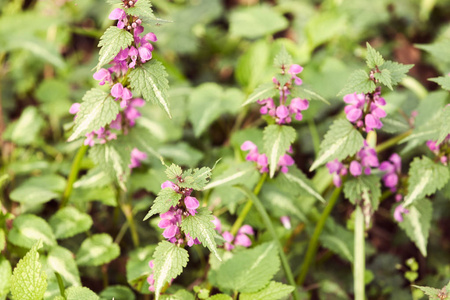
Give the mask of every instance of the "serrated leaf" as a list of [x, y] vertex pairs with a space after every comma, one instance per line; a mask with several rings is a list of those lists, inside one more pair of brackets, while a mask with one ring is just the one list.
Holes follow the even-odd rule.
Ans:
[[157, 198], [154, 201], [152, 206], [150, 210], [147, 214], [144, 219], [144, 221], [146, 220], [155, 214], [161, 214], [167, 212], [172, 206], [176, 206], [181, 198], [182, 195], [176, 192], [171, 188], [167, 187], [159, 191]]
[[156, 20], [156, 18], [153, 13], [151, 6], [152, 8], [152, 6], [149, 0], [138, 0], [134, 5], [134, 7], [131, 7], [125, 10], [128, 15], [131, 15], [139, 17], [144, 23], [148, 23]]
[[65, 207], [58, 211], [49, 219], [49, 223], [52, 228], [56, 238], [59, 239], [64, 239], [86, 231], [92, 226], [93, 222], [91, 216], [87, 214], [80, 212], [76, 208], [72, 207]]
[[25, 299], [30, 300], [41, 300], [43, 297], [47, 287], [47, 276], [39, 262], [39, 256], [38, 249], [42, 242], [38, 242], [33, 245], [31, 249], [18, 263], [13, 272], [11, 280], [11, 289], [12, 299], [19, 300]]
[[114, 244], [111, 235], [105, 234], [96, 234], [84, 240], [76, 254], [76, 259], [77, 265], [82, 266], [99, 266], [103, 264], [107, 263], [117, 258], [120, 254], [120, 248], [115, 242]]
[[323, 97], [317, 93], [309, 89], [306, 89], [303, 85], [301, 86], [297, 86], [291, 87], [291, 94], [293, 98], [297, 97], [302, 99], [313, 100], [318, 100], [330, 105], [330, 103]]
[[289, 172], [281, 174], [280, 178], [285, 178], [288, 184], [294, 188], [299, 189], [307, 193], [320, 201], [325, 202], [324, 198], [318, 192], [314, 187], [312, 182], [307, 178], [305, 174], [294, 165], [290, 167]]
[[342, 160], [349, 156], [353, 155], [362, 148], [364, 144], [364, 140], [361, 134], [347, 120], [339, 119], [332, 124], [325, 136], [325, 137], [320, 146], [320, 151], [310, 170], [311, 171], [323, 164], [335, 159]]
[[180, 187], [187, 188], [192, 188], [195, 190], [203, 190], [212, 174], [210, 168], [208, 167], [203, 167], [200, 169], [197, 168], [193, 170], [191, 169], [184, 171], [182, 176], [183, 182], [179, 184]]
[[193, 216], [191, 215], [182, 220], [182, 230], [187, 233], [194, 239], [196, 238], [205, 246], [221, 261], [221, 259], [217, 251], [216, 243], [214, 238], [216, 234], [215, 227], [212, 221], [214, 218], [211, 213], [207, 208], [198, 208], [197, 213]]
[[432, 210], [432, 204], [428, 199], [422, 198], [423, 199], [416, 200], [413, 205], [408, 207], [409, 213], [403, 214], [403, 221], [398, 223], [400, 227], [405, 231], [408, 236], [416, 245], [422, 254], [426, 257], [427, 255], [427, 244], [429, 232], [431, 226]]
[[174, 179], [181, 176], [182, 175], [182, 171], [181, 167], [175, 164], [170, 165], [172, 166], [166, 168], [165, 172], [169, 180], [170, 179]]
[[450, 178], [449, 169], [442, 165], [434, 162], [425, 156], [421, 158], [416, 157], [410, 165], [408, 185], [408, 193], [404, 201], [404, 207], [407, 207], [413, 203], [418, 199], [431, 195], [444, 186]]
[[8, 241], [15, 245], [26, 248], [31, 248], [37, 241], [41, 240], [45, 247], [51, 247], [56, 245], [55, 237], [51, 228], [45, 220], [35, 215], [27, 214], [23, 214], [14, 219], [13, 226], [8, 235]]
[[116, 118], [119, 111], [119, 107], [117, 102], [115, 102], [111, 95], [99, 89], [93, 88], [87, 92], [83, 97], [79, 112], [76, 114], [74, 131], [68, 140], [69, 142], [83, 136], [108, 124]]
[[100, 300], [112, 300], [110, 299], [119, 300], [136, 300], [135, 295], [131, 289], [126, 286], [120, 285], [112, 285], [114, 286], [109, 286], [100, 293]]
[[0, 278], [3, 280], [0, 280], [0, 299], [5, 299], [7, 294], [9, 293], [11, 284], [12, 268], [10, 262], [5, 258], [1, 255], [0, 256]]
[[93, 291], [88, 288], [84, 287], [73, 286], [73, 287], [68, 288], [65, 292], [66, 300], [81, 300], [79, 299], [88, 300], [99, 300], [99, 298]]
[[215, 188], [221, 186], [231, 186], [235, 184], [240, 183], [245, 180], [248, 180], [256, 171], [253, 163], [248, 162], [244, 162], [237, 165], [228, 169], [222, 174], [214, 177], [215, 179], [209, 183], [204, 187], [204, 190]]
[[243, 106], [255, 102], [259, 100], [270, 98], [276, 95], [278, 92], [273, 83], [265, 83], [260, 85], [253, 91], [242, 105]]
[[442, 141], [450, 134], [450, 107], [448, 104], [444, 109], [444, 110], [440, 119], [441, 120], [441, 124], [439, 133], [439, 137], [437, 141], [438, 144], [443, 142]]
[[146, 101], [151, 101], [154, 103], [158, 103], [164, 110], [168, 114], [169, 118], [172, 118], [169, 106], [168, 97], [168, 92], [169, 86], [167, 78], [168, 75], [162, 63], [152, 58], [150, 61], [132, 70], [129, 75], [130, 83], [132, 89], [142, 96]]
[[401, 82], [404, 77], [406, 77], [406, 73], [408, 73], [409, 69], [410, 69], [415, 65], [409, 64], [411, 65], [406, 65], [391, 61], [385, 61], [385, 62], [382, 67], [379, 67], [380, 71], [384, 70], [388, 70], [390, 73], [391, 82], [392, 86], [394, 86]]
[[156, 300], [158, 300], [160, 295], [161, 290], [165, 284], [171, 280], [172, 278], [176, 278], [182, 271], [184, 267], [186, 267], [189, 257], [187, 250], [176, 246], [176, 245], [166, 241], [160, 242], [155, 250], [153, 257], [154, 257], [154, 274], [155, 284], [154, 282], [155, 290]]
[[381, 69], [379, 73], [375, 73], [374, 76], [375, 80], [376, 79], [391, 90], [393, 90], [392, 84], [392, 80], [390, 72], [388, 69]]
[[430, 78], [427, 80], [432, 81], [438, 83], [442, 88], [448, 91], [450, 91], [450, 76], [439, 76], [441, 77]]
[[290, 54], [289, 54], [284, 46], [284, 44], [281, 48], [280, 52], [276, 55], [274, 61], [274, 65], [278, 68], [285, 68], [291, 65], [292, 63], [292, 58]]
[[242, 300], [276, 300], [283, 299], [289, 295], [295, 288], [292, 286], [283, 284], [279, 282], [271, 281], [267, 286], [260, 290], [254, 293], [241, 293], [239, 299]]
[[277, 168], [280, 157], [284, 155], [294, 141], [296, 137], [296, 132], [292, 127], [288, 126], [272, 125], [268, 125], [264, 130], [263, 136], [264, 142], [264, 150], [268, 158], [269, 167], [270, 173], [270, 177], [273, 177]]
[[55, 272], [59, 273], [68, 285], [73, 286], [81, 286], [81, 282], [79, 273], [78, 268], [75, 262], [73, 253], [65, 248], [58, 246], [52, 248], [48, 255], [47, 259], [47, 263], [50, 268]]
[[279, 269], [280, 265], [280, 260], [278, 256], [278, 252], [274, 243], [266, 243], [251, 249], [247, 249], [237, 253], [232, 257], [221, 265], [220, 266], [217, 272], [217, 278], [219, 285], [222, 289], [229, 289], [244, 293], [251, 293], [256, 292], [265, 287]]
[[384, 64], [384, 60], [381, 54], [373, 48], [371, 47], [369, 43], [366, 43], [367, 51], [367, 53], [366, 62], [369, 68], [373, 69], [373, 68], [382, 66]]
[[367, 193], [371, 204], [374, 210], [378, 209], [379, 201], [381, 196], [380, 181], [379, 177], [374, 175], [362, 175], [355, 178], [348, 180], [344, 185], [344, 192], [347, 199], [353, 204], [357, 203], [364, 198], [364, 194]]
[[426, 286], [422, 286], [412, 285], [414, 287], [418, 288], [428, 296], [429, 296], [429, 300], [439, 300], [438, 296], [441, 291], [441, 290], [434, 288]]
[[134, 40], [133, 35], [129, 32], [124, 29], [120, 29], [116, 26], [111, 26], [104, 32], [97, 47], [101, 47], [99, 54], [99, 61], [96, 67], [97, 71], [104, 65], [108, 63], [123, 49], [129, 47]]
[[338, 96], [343, 95], [357, 93], [370, 93], [374, 91], [376, 87], [375, 83], [371, 80], [370, 79], [368, 74], [363, 70], [355, 70], [350, 76], [347, 83], [343, 89], [338, 93]]

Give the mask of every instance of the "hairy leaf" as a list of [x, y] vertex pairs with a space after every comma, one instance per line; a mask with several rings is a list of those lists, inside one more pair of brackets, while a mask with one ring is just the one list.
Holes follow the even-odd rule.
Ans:
[[292, 58], [291, 56], [283, 45], [281, 48], [280, 52], [275, 56], [274, 61], [274, 65], [279, 68], [281, 68], [283, 67], [287, 69], [292, 63]]
[[[348, 198], [352, 204], [356, 204], [359, 200], [369, 200], [374, 210], [378, 209], [379, 200], [381, 196], [380, 179], [378, 176], [372, 175], [362, 175], [355, 178], [348, 180], [344, 185], [344, 191], [346, 198]], [[367, 195], [369, 199], [364, 199], [365, 195]]]
[[349, 156], [353, 155], [362, 148], [364, 144], [364, 140], [362, 136], [347, 120], [339, 119], [332, 124], [320, 146], [320, 151], [317, 158], [309, 170], [311, 171], [323, 164], [335, 159], [342, 160]]
[[211, 213], [207, 208], [198, 208], [195, 216], [190, 215], [183, 220], [181, 225], [184, 232], [187, 233], [194, 239], [196, 238], [214, 254], [220, 261], [221, 259], [217, 251], [216, 243], [214, 238], [216, 234], [215, 227], [213, 223], [214, 218]]
[[181, 167], [175, 164], [173, 164], [169, 167], [167, 167], [165, 172], [169, 180], [170, 179], [174, 179], [181, 176], [182, 175], [182, 171]]
[[228, 169], [222, 174], [218, 176], [214, 176], [215, 179], [209, 183], [204, 187], [204, 190], [215, 188], [221, 186], [231, 186], [240, 183], [244, 180], [248, 181], [247, 180], [254, 175], [256, 171], [253, 163], [249, 162], [244, 162], [232, 167]]
[[268, 285], [262, 289], [256, 292], [252, 293], [241, 293], [239, 300], [276, 300], [283, 299], [289, 295], [295, 288], [292, 286], [283, 284], [279, 282], [271, 281]]
[[382, 66], [384, 64], [384, 60], [381, 54], [373, 48], [372, 48], [368, 42], [366, 44], [367, 49], [367, 53], [366, 62], [369, 68], [373, 69], [373, 68]]
[[278, 93], [278, 91], [275, 87], [273, 83], [264, 83], [259, 86], [253, 91], [242, 105], [243, 106], [258, 101], [256, 100], [261, 100], [273, 97], [274, 96]]
[[192, 188], [195, 190], [203, 190], [207, 183], [207, 182], [211, 176], [211, 169], [208, 167], [203, 167], [200, 169], [197, 168], [193, 170], [191, 169], [184, 171], [182, 176], [183, 182], [178, 185], [181, 187], [188, 188]]
[[131, 7], [125, 10], [127, 14], [139, 17], [144, 23], [148, 23], [153, 21], [157, 19], [156, 18], [153, 13], [151, 6], [152, 8], [152, 6], [149, 0], [138, 0], [134, 5], [134, 7]]
[[178, 290], [175, 294], [171, 295], [162, 295], [160, 299], [163, 300], [195, 300], [196, 298], [191, 293], [186, 290]]
[[49, 219], [49, 223], [52, 228], [56, 238], [59, 239], [64, 239], [86, 231], [92, 226], [93, 222], [91, 216], [87, 214], [80, 212], [76, 208], [72, 207], [65, 207], [58, 211]]
[[394, 86], [401, 82], [404, 77], [406, 77], [406, 73], [408, 73], [409, 69], [410, 69], [415, 65], [409, 64], [411, 65], [406, 65], [391, 61], [385, 61], [385, 62], [381, 68], [380, 66], [380, 71], [383, 72], [383, 70], [388, 70], [390, 75], [391, 83], [392, 86]]
[[78, 268], [75, 262], [73, 253], [65, 248], [57, 246], [52, 248], [48, 255], [47, 259], [47, 263], [50, 268], [55, 272], [59, 273], [68, 285], [73, 286], [81, 286], [81, 282]]
[[161, 290], [165, 284], [173, 278], [177, 277], [182, 271], [184, 267], [186, 267], [189, 257], [187, 250], [176, 246], [176, 245], [166, 241], [160, 242], [155, 250], [153, 257], [154, 257], [154, 272], [155, 284], [154, 282], [155, 290], [156, 300], [158, 300], [160, 295]]
[[37, 250], [42, 243], [38, 242], [33, 245], [31, 249], [18, 263], [13, 272], [11, 280], [11, 293], [14, 300], [19, 300], [23, 299], [32, 300], [41, 300], [43, 297], [47, 287], [47, 276], [39, 262], [39, 254]]
[[381, 69], [379, 73], [375, 73], [374, 76], [375, 80], [376, 79], [391, 90], [393, 90], [392, 84], [392, 80], [390, 72], [388, 69]]
[[161, 214], [167, 212], [172, 206], [176, 206], [181, 198], [182, 195], [176, 192], [171, 188], [167, 187], [159, 191], [157, 198], [154, 201], [152, 206], [150, 210], [147, 214], [144, 219], [144, 221], [146, 220], [155, 214]]
[[447, 105], [444, 109], [444, 110], [440, 119], [441, 120], [441, 124], [439, 133], [439, 137], [437, 141], [437, 143], [441, 143], [450, 133], [450, 106]]
[[103, 264], [107, 263], [117, 258], [120, 254], [120, 247], [115, 243], [113, 243], [112, 237], [109, 235], [104, 233], [102, 234], [96, 234], [84, 240], [79, 249], [76, 255], [76, 261], [79, 266], [99, 266]]
[[104, 65], [108, 63], [123, 49], [129, 47], [134, 40], [132, 34], [124, 29], [120, 29], [116, 26], [111, 26], [104, 32], [97, 47], [101, 47], [99, 55], [99, 61], [96, 67], [97, 71]]
[[376, 87], [375, 83], [371, 80], [370, 79], [368, 74], [363, 70], [355, 70], [350, 76], [347, 83], [343, 89], [338, 93], [338, 97], [340, 95], [342, 95], [357, 93], [370, 93], [374, 91]]
[[296, 132], [292, 127], [288, 126], [272, 125], [268, 125], [264, 130], [264, 149], [268, 159], [270, 173], [270, 177], [273, 177], [277, 168], [280, 157], [284, 155], [294, 141], [296, 137]]

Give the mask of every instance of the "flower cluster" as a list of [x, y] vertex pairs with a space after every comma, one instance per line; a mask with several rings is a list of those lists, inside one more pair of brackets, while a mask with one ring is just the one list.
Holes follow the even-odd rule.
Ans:
[[440, 161], [442, 164], [447, 165], [448, 161], [450, 157], [450, 133], [444, 140], [443, 142], [439, 144], [435, 141], [430, 140], [426, 142], [427, 147], [437, 156], [438, 156]]
[[395, 153], [390, 156], [388, 161], [383, 161], [380, 165], [379, 170], [383, 172], [385, 172], [382, 179], [386, 187], [390, 188], [391, 192], [395, 193], [397, 190], [397, 186], [399, 182], [399, 176], [401, 172], [401, 157], [397, 154]]
[[251, 239], [248, 237], [254, 235], [254, 229], [249, 225], [243, 225], [238, 231], [235, 237], [228, 231], [222, 232], [222, 226], [220, 221], [216, 216], [213, 221], [215, 226], [215, 230], [219, 232], [222, 236], [226, 242], [224, 244], [224, 250], [230, 251], [237, 246], [250, 247], [252, 243]]
[[[268, 173], [269, 171], [268, 164], [269, 166], [268, 159], [266, 154], [261, 154], [258, 152], [258, 148], [253, 142], [249, 141], [245, 141], [241, 146], [241, 150], [245, 151], [249, 151], [246, 157], [246, 161], [252, 161], [256, 162], [261, 173]], [[279, 169], [280, 168], [281, 172], [286, 173], [288, 172], [288, 166], [295, 164], [293, 159], [289, 154], [285, 154], [280, 157], [278, 164]], [[292, 147], [287, 151], [292, 154]]]
[[371, 93], [367, 94], [357, 94], [357, 93], [345, 95], [343, 99], [348, 104], [344, 110], [346, 114], [348, 120], [353, 123], [359, 128], [361, 128], [367, 132], [371, 131], [375, 129], [380, 129], [383, 125], [380, 119], [385, 117], [386, 113], [380, 106], [386, 106], [386, 100], [380, 96], [380, 89], [376, 88], [378, 89], [372, 94]]
[[162, 189], [169, 188], [182, 195], [182, 198], [176, 206], [172, 206], [166, 213], [160, 214], [161, 220], [158, 225], [162, 229], [164, 229], [163, 236], [170, 242], [179, 245], [186, 243], [190, 247], [195, 244], [200, 244], [200, 242], [197, 238], [193, 239], [189, 234], [182, 233], [181, 228], [181, 223], [184, 216], [192, 215], [193, 216], [197, 213], [197, 209], [199, 206], [199, 201], [194, 197], [190, 196], [192, 192], [192, 189], [182, 188], [170, 181], [166, 181], [161, 186]]

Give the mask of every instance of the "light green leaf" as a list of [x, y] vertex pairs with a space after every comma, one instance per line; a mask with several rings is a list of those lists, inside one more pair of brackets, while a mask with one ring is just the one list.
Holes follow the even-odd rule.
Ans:
[[79, 189], [99, 188], [107, 186], [111, 184], [112, 180], [101, 167], [95, 167], [91, 169], [84, 175], [78, 180], [73, 185], [74, 189], [81, 188]]
[[450, 133], [450, 107], [448, 104], [444, 109], [442, 116], [440, 119], [441, 120], [441, 124], [439, 133], [439, 137], [437, 141], [437, 143], [442, 143], [442, 142]]
[[289, 172], [281, 174], [280, 178], [285, 178], [285, 182], [290, 186], [295, 189], [299, 189], [302, 191], [307, 193], [320, 201], [325, 202], [324, 198], [318, 192], [314, 187], [311, 181], [307, 178], [305, 174], [294, 165], [289, 168]]
[[412, 286], [421, 290], [428, 296], [429, 296], [429, 300], [442, 300], [447, 298], [443, 298], [439, 296], [442, 295], [450, 295], [450, 281], [448, 284], [441, 289], [440, 290], [438, 289], [426, 286], [422, 286], [412, 285]]
[[149, 0], [141, 0], [143, 1], [138, 0], [134, 5], [134, 7], [131, 7], [125, 10], [128, 15], [131, 15], [139, 17], [144, 23], [148, 23], [156, 20], [156, 18], [153, 13], [151, 6], [152, 8], [152, 6]]
[[115, 242], [114, 244], [111, 236], [107, 234], [96, 234], [84, 240], [79, 249], [76, 255], [76, 259], [77, 265], [82, 266], [99, 266], [103, 264], [107, 263], [117, 258], [120, 254], [120, 248]]
[[166, 159], [170, 160], [175, 163], [181, 165], [189, 167], [193, 167], [197, 166], [200, 161], [204, 156], [205, 153], [198, 150], [185, 142], [178, 142], [174, 144], [166, 144], [159, 146], [157, 150], [160, 155]]
[[40, 115], [37, 108], [33, 106], [27, 106], [22, 112], [19, 120], [14, 123], [10, 124], [5, 132], [4, 138], [12, 141], [18, 145], [24, 146], [29, 145], [36, 141], [39, 133], [44, 124], [44, 121]]
[[434, 193], [445, 185], [450, 178], [449, 169], [442, 165], [434, 162], [430, 159], [424, 156], [421, 158], [416, 157], [410, 164], [408, 186], [408, 193], [405, 198], [404, 202], [404, 206], [407, 207], [419, 199]]
[[3, 228], [0, 228], [0, 253], [5, 249], [6, 245], [6, 243], [5, 232]]
[[258, 291], [266, 286], [280, 267], [280, 261], [275, 243], [266, 243], [251, 249], [247, 249], [237, 253], [231, 258], [223, 263], [219, 268], [217, 272], [217, 278], [220, 288], [225, 289], [229, 289], [244, 293], [252, 293]]
[[30, 248], [35, 245], [37, 241], [41, 240], [45, 247], [51, 247], [56, 245], [55, 237], [51, 228], [45, 220], [35, 215], [27, 214], [23, 214], [14, 219], [13, 226], [8, 235], [8, 240], [15, 245], [26, 248]]
[[96, 67], [97, 71], [104, 65], [108, 63], [123, 49], [129, 47], [134, 40], [133, 35], [129, 32], [124, 29], [120, 29], [116, 26], [110, 26], [101, 37], [99, 42], [98, 47], [101, 47], [99, 55], [99, 61]]
[[61, 177], [56, 175], [45, 175], [38, 177], [29, 179], [22, 184], [11, 192], [10, 197], [13, 201], [26, 204], [41, 204], [60, 197], [60, 187], [64, 188], [65, 184], [65, 180]]
[[63, 239], [68, 238], [80, 233], [87, 231], [93, 225], [93, 221], [90, 215], [80, 212], [76, 208], [72, 207], [65, 207], [59, 210], [49, 219], [49, 223], [52, 228], [56, 238], [59, 239]]
[[392, 83], [391, 75], [389, 70], [387, 69], [382, 69], [378, 74], [378, 72], [374, 74], [374, 78], [376, 79], [391, 90], [393, 90]]
[[277, 168], [280, 157], [284, 155], [294, 141], [296, 137], [296, 132], [292, 127], [288, 126], [272, 125], [268, 125], [264, 130], [264, 150], [268, 158], [269, 167], [270, 173], [270, 177], [273, 177]]
[[289, 295], [295, 288], [292, 286], [283, 284], [279, 282], [271, 281], [268, 285], [262, 289], [256, 292], [252, 293], [241, 293], [239, 300], [276, 300], [283, 299]]
[[206, 299], [208, 300], [232, 300], [231, 296], [224, 294], [217, 294], [212, 296], [208, 298]]
[[169, 106], [168, 97], [169, 84], [167, 78], [168, 75], [163, 65], [159, 61], [152, 59], [141, 66], [133, 69], [129, 75], [130, 83], [133, 90], [139, 94], [147, 101], [151, 101], [160, 105], [171, 119], [171, 114]]
[[169, 180], [174, 179], [178, 177], [181, 177], [183, 171], [182, 171], [181, 167], [177, 165], [172, 163], [173, 164], [169, 167], [167, 167], [165, 172]]
[[196, 238], [213, 253], [214, 253], [220, 262], [221, 259], [217, 251], [216, 243], [214, 238], [216, 234], [215, 227], [213, 223], [214, 218], [211, 213], [207, 208], [198, 208], [195, 217], [191, 215], [182, 220], [182, 230], [187, 233], [194, 239]]
[[404, 77], [406, 77], [406, 73], [408, 73], [409, 69], [411, 69], [414, 65], [410, 64], [406, 65], [391, 61], [385, 61], [385, 62], [382, 67], [379, 68], [382, 73], [384, 69], [385, 70], [389, 71], [392, 86], [394, 86], [401, 82]]
[[230, 18], [230, 32], [232, 35], [249, 38], [255, 38], [266, 35], [275, 33], [284, 29], [288, 26], [288, 22], [280, 13], [266, 5], [260, 5], [256, 6], [251, 6], [241, 9], [233, 11]]
[[355, 70], [350, 76], [347, 83], [343, 89], [338, 93], [338, 96], [343, 95], [357, 93], [370, 93], [374, 91], [376, 87], [375, 83], [371, 80], [370, 79], [368, 74], [363, 70]]
[[39, 256], [38, 249], [42, 242], [37, 242], [32, 246], [30, 251], [19, 261], [13, 272], [11, 280], [11, 292], [13, 300], [20, 300], [24, 299], [31, 300], [41, 300], [43, 297], [47, 287], [47, 276], [39, 262]]
[[[361, 200], [369, 200], [373, 209], [376, 210], [379, 204], [379, 200], [381, 196], [380, 179], [378, 176], [372, 175], [362, 175], [355, 178], [348, 180], [344, 185], [344, 192], [346, 197], [352, 204], [356, 204]], [[364, 199], [365, 195], [367, 195], [369, 199]]]
[[294, 99], [296, 97], [309, 100], [318, 100], [328, 105], [330, 105], [330, 104], [325, 98], [314, 91], [311, 90], [304, 87], [306, 86], [302, 85], [303, 86], [295, 86], [291, 88], [291, 94]]
[[343, 259], [344, 259], [351, 263], [354, 261], [354, 233], [337, 224], [332, 224], [332, 226], [327, 226], [327, 230], [322, 233], [319, 238], [322, 246], [330, 250], [335, 253]]
[[100, 300], [112, 300], [110, 299], [119, 300], [135, 300], [135, 294], [127, 286], [119, 285], [112, 285], [114, 286], [109, 286], [100, 293]]
[[259, 86], [253, 91], [242, 105], [243, 106], [255, 102], [259, 100], [270, 98], [276, 95], [278, 92], [273, 83], [264, 83]]
[[384, 64], [384, 60], [381, 54], [373, 48], [372, 48], [368, 42], [366, 44], [367, 49], [367, 53], [366, 62], [369, 68], [373, 69], [373, 68], [382, 66]]
[[185, 290], [178, 290], [175, 294], [171, 295], [163, 295], [161, 296], [161, 300], [195, 300], [196, 298], [189, 292]]
[[55, 272], [59, 273], [68, 285], [73, 286], [81, 286], [81, 282], [79, 273], [78, 268], [75, 262], [73, 253], [65, 248], [58, 246], [52, 248], [48, 255], [47, 259], [47, 263], [50, 268]]
[[431, 227], [432, 209], [432, 204], [428, 199], [422, 198], [423, 199], [416, 200], [413, 205], [408, 207], [409, 213], [403, 215], [404, 221], [398, 223], [400, 227], [405, 231], [408, 236], [416, 245], [419, 249], [423, 256], [427, 257], [427, 245], [430, 227]]
[[155, 214], [161, 214], [167, 212], [172, 206], [176, 206], [181, 198], [182, 195], [176, 192], [171, 188], [167, 187], [159, 191], [157, 198], [154, 201], [152, 206], [150, 210], [147, 214], [144, 219], [144, 221], [146, 220]]
[[240, 183], [245, 180], [245, 181], [249, 179], [256, 171], [253, 163], [248, 162], [244, 162], [232, 167], [228, 169], [223, 173], [218, 176], [214, 176], [215, 179], [209, 183], [204, 187], [204, 190], [215, 188], [221, 186], [231, 186]]
[[212, 170], [208, 167], [202, 167], [201, 169], [197, 168], [193, 170], [191, 169], [184, 171], [182, 176], [183, 182], [179, 184], [180, 187], [187, 188], [192, 188], [195, 190], [203, 190], [212, 174], [211, 172]]
[[154, 272], [155, 284], [154, 282], [155, 290], [156, 300], [158, 300], [160, 295], [161, 290], [165, 284], [173, 278], [177, 277], [182, 271], [184, 267], [186, 267], [189, 257], [187, 250], [176, 246], [176, 245], [166, 241], [160, 242], [155, 250], [153, 257], [154, 257]]
[[1, 255], [0, 256], [0, 278], [3, 280], [0, 280], [0, 299], [5, 299], [7, 295], [10, 290], [11, 283], [12, 269], [9, 261]]
[[149, 275], [151, 271], [148, 265], [149, 260], [153, 255], [156, 245], [149, 245], [149, 246], [138, 248], [132, 251], [130, 254], [126, 264], [126, 274], [127, 280], [130, 286], [131, 286], [139, 292], [144, 293], [148, 291], [149, 286], [146, 279]]
[[450, 76], [440, 76], [442, 77], [429, 78], [428, 80], [438, 83], [442, 88], [448, 91], [450, 91]]
[[76, 114], [74, 131], [68, 140], [69, 142], [85, 135], [86, 134], [99, 129], [114, 120], [119, 112], [119, 108], [118, 104], [111, 96], [111, 95], [99, 89], [93, 88], [87, 92], [83, 97], [79, 112]]
[[280, 52], [275, 56], [274, 61], [274, 65], [279, 68], [283, 68], [287, 69], [292, 63], [292, 57], [287, 51], [284, 45], [282, 45]]
[[437, 61], [440, 61], [444, 63], [450, 63], [450, 58], [448, 54], [448, 50], [450, 47], [450, 39], [446, 38], [448, 39], [443, 39], [438, 41], [431, 44], [416, 44], [414, 45], [415, 47], [426, 51], [432, 55]]
[[89, 289], [85, 287], [82, 287], [75, 286], [68, 288], [65, 292], [66, 300], [81, 300], [79, 299], [88, 300], [99, 300], [99, 298], [94, 292]]
[[332, 124], [320, 146], [320, 151], [317, 158], [309, 170], [311, 171], [323, 164], [335, 159], [342, 160], [349, 156], [353, 155], [362, 148], [364, 144], [364, 140], [362, 136], [347, 120], [339, 119]]

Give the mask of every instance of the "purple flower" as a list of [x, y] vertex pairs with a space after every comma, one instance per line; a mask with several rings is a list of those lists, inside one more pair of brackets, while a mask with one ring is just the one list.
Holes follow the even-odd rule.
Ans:
[[117, 99], [122, 97], [123, 89], [124, 89], [122, 84], [121, 83], [117, 83], [112, 87], [111, 91], [111, 95]]
[[141, 161], [147, 159], [147, 154], [144, 152], [139, 151], [137, 148], [134, 148], [131, 153], [131, 163], [127, 166], [131, 169], [138, 167], [141, 165]]
[[288, 168], [287, 167], [292, 165], [295, 163], [292, 157], [287, 154], [285, 154], [281, 156], [278, 163], [278, 166], [281, 167], [281, 171], [282, 173], [286, 173], [288, 172]]
[[379, 169], [381, 171], [386, 173], [383, 177], [382, 179], [384, 183], [385, 186], [389, 188], [392, 192], [396, 192], [399, 179], [399, 176], [401, 172], [401, 158], [398, 154], [394, 153], [390, 157], [388, 161], [385, 161], [380, 164]]
[[72, 114], [77, 114], [79, 112], [81, 104], [79, 103], [73, 103], [69, 110], [69, 113]]
[[362, 168], [361, 164], [357, 161], [351, 161], [349, 169], [351, 174], [355, 177], [360, 176], [362, 173]]
[[289, 230], [291, 229], [291, 225], [290, 218], [289, 216], [283, 216], [279, 218], [281, 219], [280, 220], [282, 224], [285, 228]]
[[161, 189], [167, 188], [167, 187], [171, 188], [176, 192], [180, 191], [179, 190], [179, 186], [174, 183], [168, 180], [166, 181], [165, 182], [161, 184]]
[[268, 99], [258, 100], [257, 103], [264, 106], [260, 108], [260, 113], [264, 115], [267, 114], [268, 114], [273, 117], [276, 115], [276, 107], [272, 98], [266, 98]]
[[304, 68], [297, 64], [292, 64], [294, 65], [291, 65], [288, 72], [292, 77], [292, 80], [293, 78], [296, 85], [301, 85], [303, 80], [296, 76], [296, 75], [302, 72]]
[[234, 244], [237, 246], [250, 247], [252, 243], [251, 240], [246, 234], [238, 233], [234, 241]]
[[276, 117], [278, 118], [277, 123], [280, 124], [290, 123], [289, 110], [286, 106], [282, 105], [281, 105], [276, 108]]
[[115, 8], [110, 14], [108, 18], [111, 20], [120, 20], [126, 17], [126, 15], [125, 11], [119, 8]]
[[109, 82], [113, 81], [112, 80], [111, 77], [111, 73], [106, 69], [102, 68], [100, 70], [95, 73], [94, 72], [93, 78], [96, 80], [100, 81], [99, 85], [104, 85], [106, 81]]
[[251, 151], [247, 154], [246, 159], [248, 161], [252, 161], [256, 162], [258, 158], [259, 155], [257, 146], [253, 143], [250, 141], [245, 141], [241, 146], [241, 150], [246, 151]]
[[238, 234], [243, 234], [254, 235], [254, 231], [252, 227], [249, 225], [244, 225], [238, 230]]
[[266, 155], [267, 154], [259, 154], [257, 161], [257, 164], [261, 167], [260, 170], [261, 173], [264, 173], [269, 171], [268, 166], [268, 159]]
[[398, 222], [403, 222], [403, 214], [408, 214], [409, 212], [409, 210], [404, 208], [401, 203], [395, 208], [394, 213], [394, 219]]
[[225, 250], [230, 251], [235, 247], [231, 244], [234, 238], [234, 237], [230, 232], [226, 231], [222, 234], [222, 235], [225, 241], [224, 246]]
[[187, 196], [186, 198], [185, 196], [184, 202], [186, 206], [186, 207], [191, 215], [194, 216], [197, 212], [196, 210], [199, 206], [199, 202], [195, 197]]
[[221, 230], [221, 222], [216, 216], [212, 216], [215, 218], [212, 221], [215, 226], [215, 230], [219, 232], [220, 234]]
[[303, 117], [301, 112], [304, 110], [307, 110], [309, 107], [309, 101], [305, 99], [295, 98], [294, 97], [291, 101], [289, 108], [291, 114], [295, 114], [295, 119], [299, 121], [302, 120]]
[[342, 185], [342, 181], [341, 176], [345, 176], [347, 174], [347, 170], [345, 166], [340, 162], [336, 159], [335, 160], [327, 163], [326, 166], [328, 169], [330, 174], [333, 174], [333, 182], [336, 187], [340, 187]]

